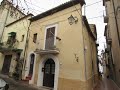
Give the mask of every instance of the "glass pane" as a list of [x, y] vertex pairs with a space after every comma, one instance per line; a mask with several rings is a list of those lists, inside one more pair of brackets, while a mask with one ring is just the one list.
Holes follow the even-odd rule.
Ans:
[[45, 67], [45, 73], [48, 74], [50, 73], [50, 64], [46, 64]]
[[52, 64], [51, 70], [51, 74], [55, 74], [55, 64]]

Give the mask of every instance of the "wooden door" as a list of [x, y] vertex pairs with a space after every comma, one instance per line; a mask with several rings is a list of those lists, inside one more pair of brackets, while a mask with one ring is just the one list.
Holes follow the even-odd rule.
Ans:
[[55, 37], [55, 27], [50, 27], [52, 28], [48, 28], [46, 32], [46, 38], [45, 45], [45, 49], [51, 49], [54, 45], [54, 43], [55, 39], [54, 41]]
[[5, 74], [7, 74], [8, 76], [10, 67], [12, 55], [5, 55], [4, 61], [2, 69], [2, 73]]
[[52, 59], [48, 59], [45, 63], [44, 68], [44, 75], [43, 82], [43, 86], [50, 87], [54, 87], [54, 82], [55, 68], [55, 64], [53, 60]]

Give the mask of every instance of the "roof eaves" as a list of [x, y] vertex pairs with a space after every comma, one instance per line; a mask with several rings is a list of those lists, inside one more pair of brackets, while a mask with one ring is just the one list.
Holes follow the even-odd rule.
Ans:
[[96, 40], [96, 38], [94, 37], [89, 25], [87, 20], [86, 16], [82, 16], [84, 23], [88, 31], [94, 40]]
[[19, 22], [17, 21], [23, 20], [23, 19], [28, 17], [31, 16], [32, 18], [33, 14], [29, 14], [13, 22], [6, 25], [6, 27], [13, 25], [13, 24]]
[[47, 11], [40, 14], [29, 19], [32, 21], [34, 21], [45, 17], [55, 13], [63, 10], [72, 6], [73, 6], [73, 3], [75, 5], [80, 3], [82, 7], [85, 3], [85, 1], [83, 0], [70, 0], [70, 1], [60, 5]]

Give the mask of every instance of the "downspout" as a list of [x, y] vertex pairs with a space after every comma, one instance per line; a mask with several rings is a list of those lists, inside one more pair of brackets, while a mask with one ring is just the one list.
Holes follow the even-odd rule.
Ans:
[[118, 25], [117, 19], [115, 11], [117, 11], [115, 9], [115, 5], [114, 0], [112, 0], [113, 4], [112, 2], [113, 6], [114, 13], [115, 19], [115, 20], [117, 31], [118, 37], [119, 45], [120, 47], [120, 37]]
[[27, 51], [29, 39], [29, 33], [31, 22], [32, 21], [30, 21], [27, 32], [26, 43], [25, 44], [24, 55], [23, 54], [24, 59], [23, 63], [22, 72], [25, 70], [26, 62]]
[[[82, 20], [82, 29], [83, 41], [83, 48], [84, 52], [83, 50], [84, 54], [84, 62], [85, 70], [84, 68], [85, 74], [85, 79], [87, 82], [87, 73], [86, 62], [86, 58], [85, 45], [84, 38], [84, 34], [83, 29], [84, 31], [83, 26], [84, 24]], [[86, 15], [86, 5], [85, 7], [86, 3], [85, 2], [84, 9], [84, 15]], [[84, 0], [84, 1], [85, 1], [86, 0]], [[83, 21], [83, 18], [82, 19]]]
[[[83, 27], [84, 25], [82, 20], [82, 29], [83, 41], [83, 47], [84, 59], [84, 65], [85, 67], [84, 68], [85, 80], [87, 80], [87, 72], [86, 63], [86, 59], [85, 46], [84, 38], [84, 34], [83, 29], [84, 31]], [[82, 19], [83, 21], [83, 18]]]

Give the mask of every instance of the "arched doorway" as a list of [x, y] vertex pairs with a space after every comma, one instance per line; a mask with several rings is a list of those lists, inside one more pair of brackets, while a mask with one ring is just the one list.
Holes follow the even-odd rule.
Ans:
[[53, 59], [48, 59], [44, 64], [43, 73], [44, 71], [43, 76], [43, 86], [50, 87], [52, 87], [53, 89], [54, 85], [54, 81], [55, 71], [55, 61], [54, 63]]
[[34, 62], [35, 56], [36, 55], [32, 54], [30, 56], [30, 64], [29, 73], [28, 75], [31, 79], [33, 74]]

